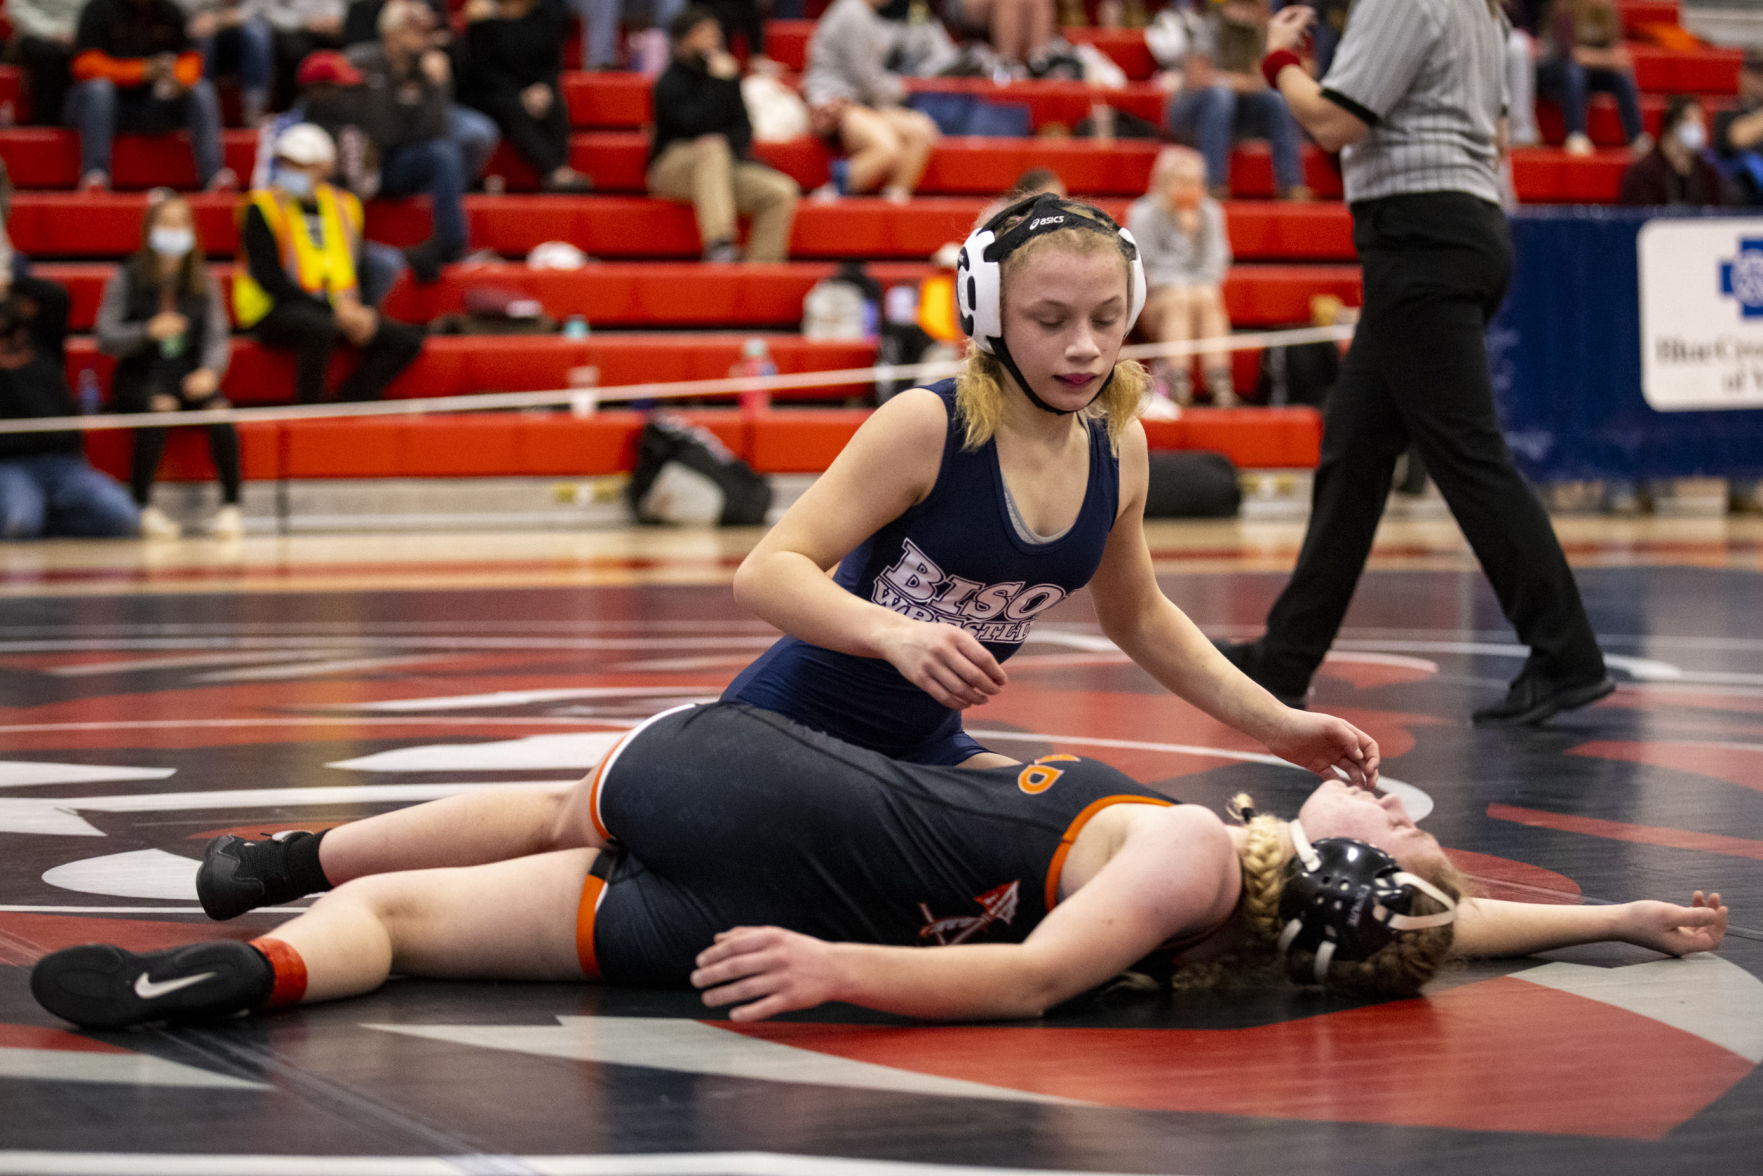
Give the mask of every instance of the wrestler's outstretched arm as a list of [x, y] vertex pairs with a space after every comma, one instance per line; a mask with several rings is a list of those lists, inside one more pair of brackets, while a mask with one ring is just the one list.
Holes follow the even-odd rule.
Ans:
[[1103, 633], [1166, 688], [1213, 717], [1263, 743], [1278, 756], [1329, 779], [1339, 774], [1357, 787], [1373, 788], [1378, 780], [1379, 754], [1375, 741], [1342, 718], [1288, 708], [1226, 660], [1177, 605], [1167, 598], [1157, 583], [1142, 523], [1148, 475], [1147, 443], [1142, 427], [1135, 421], [1123, 434], [1120, 447], [1121, 509], [1090, 589]]
[[1729, 914], [1718, 893], [1695, 892], [1689, 906], [1651, 900], [1607, 905], [1566, 905], [1529, 903], [1469, 897], [1459, 903], [1452, 954], [1489, 957], [1519, 956], [1585, 943], [1612, 941], [1629, 943], [1677, 956], [1718, 949], [1726, 929]]
[[1196, 806], [1175, 806], [1134, 831], [1125, 844], [1091, 880], [1058, 905], [1021, 944], [985, 944], [927, 948], [831, 943], [775, 927], [737, 928], [723, 933], [700, 956], [692, 980], [711, 1007], [733, 1006], [731, 1019], [754, 1020], [835, 1000], [927, 1020], [971, 1020], [1037, 1017], [1050, 1007], [1112, 978], [1170, 938], [1215, 926], [1228, 918], [1237, 893], [1238, 858], [1227, 831], [1214, 815]]

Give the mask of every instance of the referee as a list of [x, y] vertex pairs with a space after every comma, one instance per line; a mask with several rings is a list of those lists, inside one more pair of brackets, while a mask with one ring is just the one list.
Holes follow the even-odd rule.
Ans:
[[1504, 51], [1508, 27], [1497, 0], [1356, 0], [1331, 68], [1320, 84], [1308, 76], [1295, 52], [1314, 16], [1308, 7], [1287, 7], [1272, 18], [1262, 70], [1302, 126], [1327, 150], [1341, 150], [1345, 190], [1363, 274], [1364, 308], [1338, 384], [1328, 400], [1309, 525], [1292, 579], [1269, 613], [1266, 635], [1251, 644], [1220, 644], [1227, 657], [1283, 701], [1302, 706], [1311, 677], [1332, 644], [1369, 555], [1399, 454], [1415, 444], [1530, 655], [1504, 700], [1474, 712], [1477, 725], [1529, 725], [1604, 697], [1614, 689], [1568, 564], [1541, 504], [1514, 465], [1495, 414], [1484, 342], [1484, 328], [1504, 297], [1513, 258], [1496, 175], [1503, 136]]

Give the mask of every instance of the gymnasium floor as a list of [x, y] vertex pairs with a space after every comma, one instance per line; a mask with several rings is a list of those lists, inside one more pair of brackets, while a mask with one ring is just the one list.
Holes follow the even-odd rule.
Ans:
[[[233, 543], [0, 546], [0, 1173], [337, 1174], [465, 1173], [949, 1175], [1023, 1170], [1182, 1174], [1763, 1173], [1763, 604], [1763, 524], [1675, 516], [1637, 525], [1565, 517], [1560, 526], [1622, 689], [1609, 700], [1538, 731], [1476, 731], [1467, 712], [1499, 694], [1522, 656], [1448, 521], [1392, 521], [1312, 704], [1344, 714], [1380, 740], [1387, 774], [1490, 894], [1599, 904], [1719, 888], [1734, 920], [1720, 954], [1677, 961], [1617, 945], [1455, 968], [1426, 999], [1365, 1005], [1288, 991], [1082, 1001], [1031, 1024], [924, 1028], [844, 1009], [735, 1029], [681, 993], [550, 985], [395, 981], [373, 997], [207, 1027], [74, 1034], [27, 995], [27, 967], [46, 950], [100, 938], [139, 947], [262, 933], [284, 916], [259, 913], [217, 929], [194, 906], [194, 859], [217, 831], [318, 826], [465, 789], [577, 777], [620, 730], [677, 700], [712, 696], [771, 636], [732, 605], [727, 580], [753, 534], [582, 533], [258, 538]], [[1082, 596], [1048, 617], [1009, 668], [1010, 689], [968, 722], [985, 743], [1025, 758], [1060, 750], [1100, 756], [1175, 796], [1216, 805], [1240, 788], [1289, 815], [1308, 778], [1165, 695], [1100, 639]], [[1253, 634], [1296, 549], [1298, 525], [1276, 521], [1154, 527], [1153, 543], [1165, 589], [1213, 635]]]

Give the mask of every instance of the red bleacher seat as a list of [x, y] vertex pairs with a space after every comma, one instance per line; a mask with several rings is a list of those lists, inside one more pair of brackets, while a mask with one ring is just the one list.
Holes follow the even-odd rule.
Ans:
[[[580, 418], [563, 412], [444, 414], [246, 423], [240, 426], [243, 471], [247, 480], [356, 478], [571, 477], [610, 475], [632, 469], [644, 413], [611, 409]], [[1191, 410], [1178, 420], [1144, 423], [1152, 449], [1206, 448], [1225, 454], [1243, 468], [1309, 468], [1317, 462], [1321, 429], [1320, 416], [1313, 408]], [[736, 455], [766, 474], [815, 473], [825, 469], [868, 415], [867, 409], [783, 409], [748, 414], [729, 409], [677, 410], [692, 423], [708, 428]], [[212, 481], [215, 474], [200, 430], [172, 430], [160, 474], [163, 481]], [[130, 442], [125, 431], [89, 431], [85, 451], [97, 467], [119, 478], [127, 478]]]
[[[691, 258], [701, 251], [693, 215], [687, 206], [641, 197], [476, 197], [466, 199], [474, 245], [519, 258], [548, 239], [573, 241], [591, 255], [603, 257]], [[805, 200], [797, 213], [791, 255], [800, 258], [926, 259], [946, 242], [962, 240], [986, 202], [980, 198], [920, 198], [905, 206], [874, 198], [847, 199], [830, 205]], [[21, 192], [15, 196], [9, 229], [16, 247], [38, 257], [120, 257], [138, 248], [145, 193], [84, 194]], [[1296, 205], [1246, 201], [1226, 204], [1232, 247], [1239, 260], [1345, 261], [1353, 258], [1349, 215], [1342, 205], [1326, 203]], [[406, 245], [422, 240], [429, 228], [424, 201], [376, 201], [369, 209], [369, 232], [375, 239]], [[228, 256], [237, 248], [232, 196], [200, 193], [191, 198], [203, 244], [211, 255]], [[1099, 205], [1115, 216], [1124, 216], [1127, 200], [1101, 200]]]
[[1730, 99], [1736, 96], [1739, 70], [1743, 55], [1739, 50], [1719, 49], [1670, 49], [1635, 43], [1628, 45], [1633, 62], [1637, 87], [1644, 93], [1691, 93]]
[[[421, 357], [388, 389], [388, 398], [446, 397], [483, 391], [541, 391], [568, 388], [571, 368], [597, 366], [600, 384], [615, 385], [722, 378], [739, 357], [745, 335], [717, 334], [597, 334], [588, 339], [504, 336], [430, 337]], [[232, 358], [223, 386], [230, 399], [242, 406], [292, 402], [292, 364], [287, 352], [269, 350], [239, 337], [232, 342]], [[874, 346], [863, 343], [807, 340], [793, 334], [769, 337], [773, 359], [782, 374], [863, 368], [873, 361]], [[93, 340], [88, 337], [69, 340], [67, 362], [69, 382], [77, 384], [79, 370], [91, 368], [107, 387], [114, 361], [98, 354]], [[849, 388], [794, 391], [789, 395], [806, 399], [842, 398], [852, 394]], [[333, 377], [354, 358], [339, 355]]]
[[[1141, 140], [1103, 143], [1085, 140], [949, 137], [937, 145], [912, 210], [940, 217], [934, 197], [995, 195], [1031, 166], [1052, 167], [1075, 194], [1093, 198], [1131, 198], [1144, 192], [1159, 144]], [[0, 151], [20, 189], [64, 191], [75, 186], [79, 166], [76, 134], [68, 129], [18, 128], [0, 131]], [[648, 140], [638, 131], [577, 132], [572, 141], [572, 162], [595, 177], [598, 192], [617, 195], [643, 193]], [[194, 186], [194, 172], [184, 136], [121, 136], [116, 140], [115, 177], [118, 189]], [[1517, 173], [1518, 197], [1528, 203], [1614, 200], [1616, 192], [1601, 163], [1562, 156], [1552, 168], [1587, 172], [1566, 182], [1554, 179], [1533, 186], [1527, 171]], [[533, 244], [567, 235], [541, 226], [567, 225], [581, 232], [581, 212], [595, 204], [550, 197], [513, 206], [471, 202], [478, 211], [492, 216], [506, 211]], [[820, 139], [802, 138], [758, 145], [755, 154], [811, 191], [825, 183], [832, 154]], [[1264, 142], [1246, 141], [1233, 150], [1229, 185], [1238, 198], [1268, 198], [1276, 195], [1269, 148]], [[654, 223], [663, 245], [652, 249], [646, 232], [620, 233], [602, 251], [623, 256], [692, 252], [690, 215]], [[1304, 182], [1319, 196], [1337, 199], [1342, 192], [1338, 170], [1330, 156], [1308, 144], [1303, 149]], [[834, 218], [850, 217], [876, 251], [891, 257], [901, 235], [891, 227], [875, 236], [875, 217], [886, 213], [858, 203], [841, 205]], [[413, 243], [427, 233], [426, 220], [412, 221], [409, 202], [376, 202], [369, 214], [378, 222], [395, 223], [398, 242]], [[492, 160], [491, 170], [507, 176], [514, 190], [536, 187], [534, 175], [505, 144]], [[256, 140], [251, 132], [231, 131], [224, 136], [228, 164], [248, 176]], [[73, 218], [81, 242], [39, 250], [53, 255], [121, 252], [133, 247], [133, 241], [110, 248], [87, 248], [84, 216]], [[1592, 126], [1601, 143], [1622, 143], [1612, 106], [1594, 105]], [[825, 252], [815, 244], [795, 248], [813, 255], [863, 255], [869, 247]], [[205, 230], [203, 240], [220, 253], [232, 248]], [[1544, 130], [1558, 137], [1560, 124], [1545, 110]], [[826, 214], [806, 204], [798, 218], [816, 219]], [[518, 230], [486, 228], [491, 238], [506, 238]], [[103, 215], [99, 206], [56, 204]], [[1656, 128], [1658, 104], [1647, 108]]]
[[[452, 269], [433, 287], [402, 281], [386, 301], [386, 313], [404, 321], [421, 322], [463, 311], [465, 292], [476, 286], [491, 286], [539, 301], [554, 318], [582, 314], [594, 328], [784, 328], [800, 322], [804, 297], [815, 282], [835, 272], [829, 263], [727, 266], [693, 263], [605, 263], [572, 271], [537, 271], [515, 264]], [[1317, 293], [1332, 293], [1351, 306], [1360, 303], [1359, 270], [1352, 265], [1289, 265], [1249, 263], [1232, 268], [1225, 285], [1226, 304], [1233, 323], [1243, 327], [1283, 325], [1308, 318], [1308, 298]], [[71, 296], [70, 327], [77, 332], [91, 331], [104, 284], [116, 265], [92, 262], [39, 264], [36, 273], [66, 286]], [[866, 271], [885, 287], [916, 282], [935, 271], [929, 264], [877, 263]], [[232, 266], [220, 263], [210, 268], [224, 289], [230, 287]]]

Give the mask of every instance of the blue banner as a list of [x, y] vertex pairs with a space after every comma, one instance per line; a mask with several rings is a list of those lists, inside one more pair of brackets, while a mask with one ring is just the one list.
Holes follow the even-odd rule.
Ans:
[[1763, 475], [1763, 293], [1752, 289], [1751, 274], [1763, 272], [1763, 233], [1745, 232], [1759, 224], [1715, 216], [1673, 217], [1664, 210], [1585, 207], [1523, 210], [1511, 218], [1516, 261], [1510, 294], [1487, 334], [1495, 397], [1518, 464], [1535, 481]]

